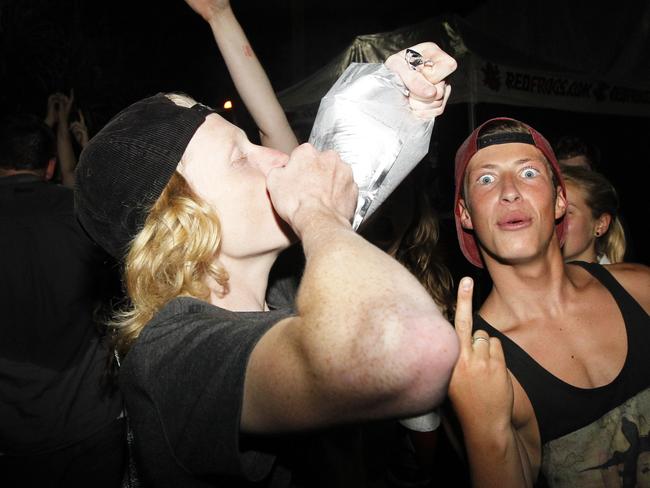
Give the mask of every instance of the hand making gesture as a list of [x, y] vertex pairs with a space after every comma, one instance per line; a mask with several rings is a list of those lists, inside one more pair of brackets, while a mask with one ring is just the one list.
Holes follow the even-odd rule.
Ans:
[[513, 402], [513, 390], [511, 378], [506, 366], [503, 351], [499, 339], [490, 336], [481, 329], [473, 333], [472, 303], [473, 281], [466, 276], [459, 284], [455, 322], [455, 327], [460, 343], [460, 355], [452, 376], [449, 391], [449, 395], [458, 416], [465, 430], [465, 423], [469, 427], [484, 425], [493, 428], [509, 428], [511, 423]]
[[451, 93], [451, 86], [444, 80], [455, 71], [457, 64], [453, 58], [433, 42], [424, 42], [398, 52], [388, 57], [385, 64], [389, 69], [398, 74], [409, 91], [409, 104], [417, 115], [424, 118], [431, 118], [442, 114]]

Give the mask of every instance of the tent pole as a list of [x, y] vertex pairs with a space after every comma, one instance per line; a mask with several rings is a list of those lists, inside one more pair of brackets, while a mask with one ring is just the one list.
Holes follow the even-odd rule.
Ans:
[[476, 128], [476, 109], [477, 87], [477, 78], [475, 56], [471, 53], [468, 60], [469, 62], [469, 93], [468, 112], [469, 134]]
[[470, 133], [475, 129], [476, 125], [476, 118], [475, 105], [473, 101], [470, 101], [467, 106], [468, 117], [469, 133]]

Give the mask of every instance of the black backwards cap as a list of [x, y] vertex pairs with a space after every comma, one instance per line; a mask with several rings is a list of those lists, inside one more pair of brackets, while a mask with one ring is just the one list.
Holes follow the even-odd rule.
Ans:
[[76, 169], [75, 208], [80, 223], [93, 240], [120, 262], [125, 256], [130, 242], [142, 229], [150, 208], [159, 197], [174, 173], [190, 141], [205, 119], [213, 110], [199, 103], [189, 108], [177, 105], [163, 94], [159, 93], [135, 103], [120, 112], [105, 125], [89, 142], [82, 152]]

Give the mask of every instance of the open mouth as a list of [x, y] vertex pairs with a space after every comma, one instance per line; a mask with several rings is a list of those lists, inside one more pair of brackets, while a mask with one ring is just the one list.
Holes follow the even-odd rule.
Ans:
[[531, 220], [530, 218], [522, 216], [509, 216], [509, 217], [499, 220], [498, 223], [499, 228], [507, 230], [514, 230], [526, 227], [530, 224]]

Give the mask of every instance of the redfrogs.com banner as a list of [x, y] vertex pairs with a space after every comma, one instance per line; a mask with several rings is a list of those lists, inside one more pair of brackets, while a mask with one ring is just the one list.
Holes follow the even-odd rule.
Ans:
[[459, 61], [459, 72], [456, 80], [461, 81], [460, 85], [452, 81], [452, 102], [493, 103], [529, 106], [575, 111], [645, 116], [650, 116], [650, 90], [627, 87], [595, 80], [588, 80], [561, 73], [545, 73], [520, 69], [479, 59], [475, 57]]

